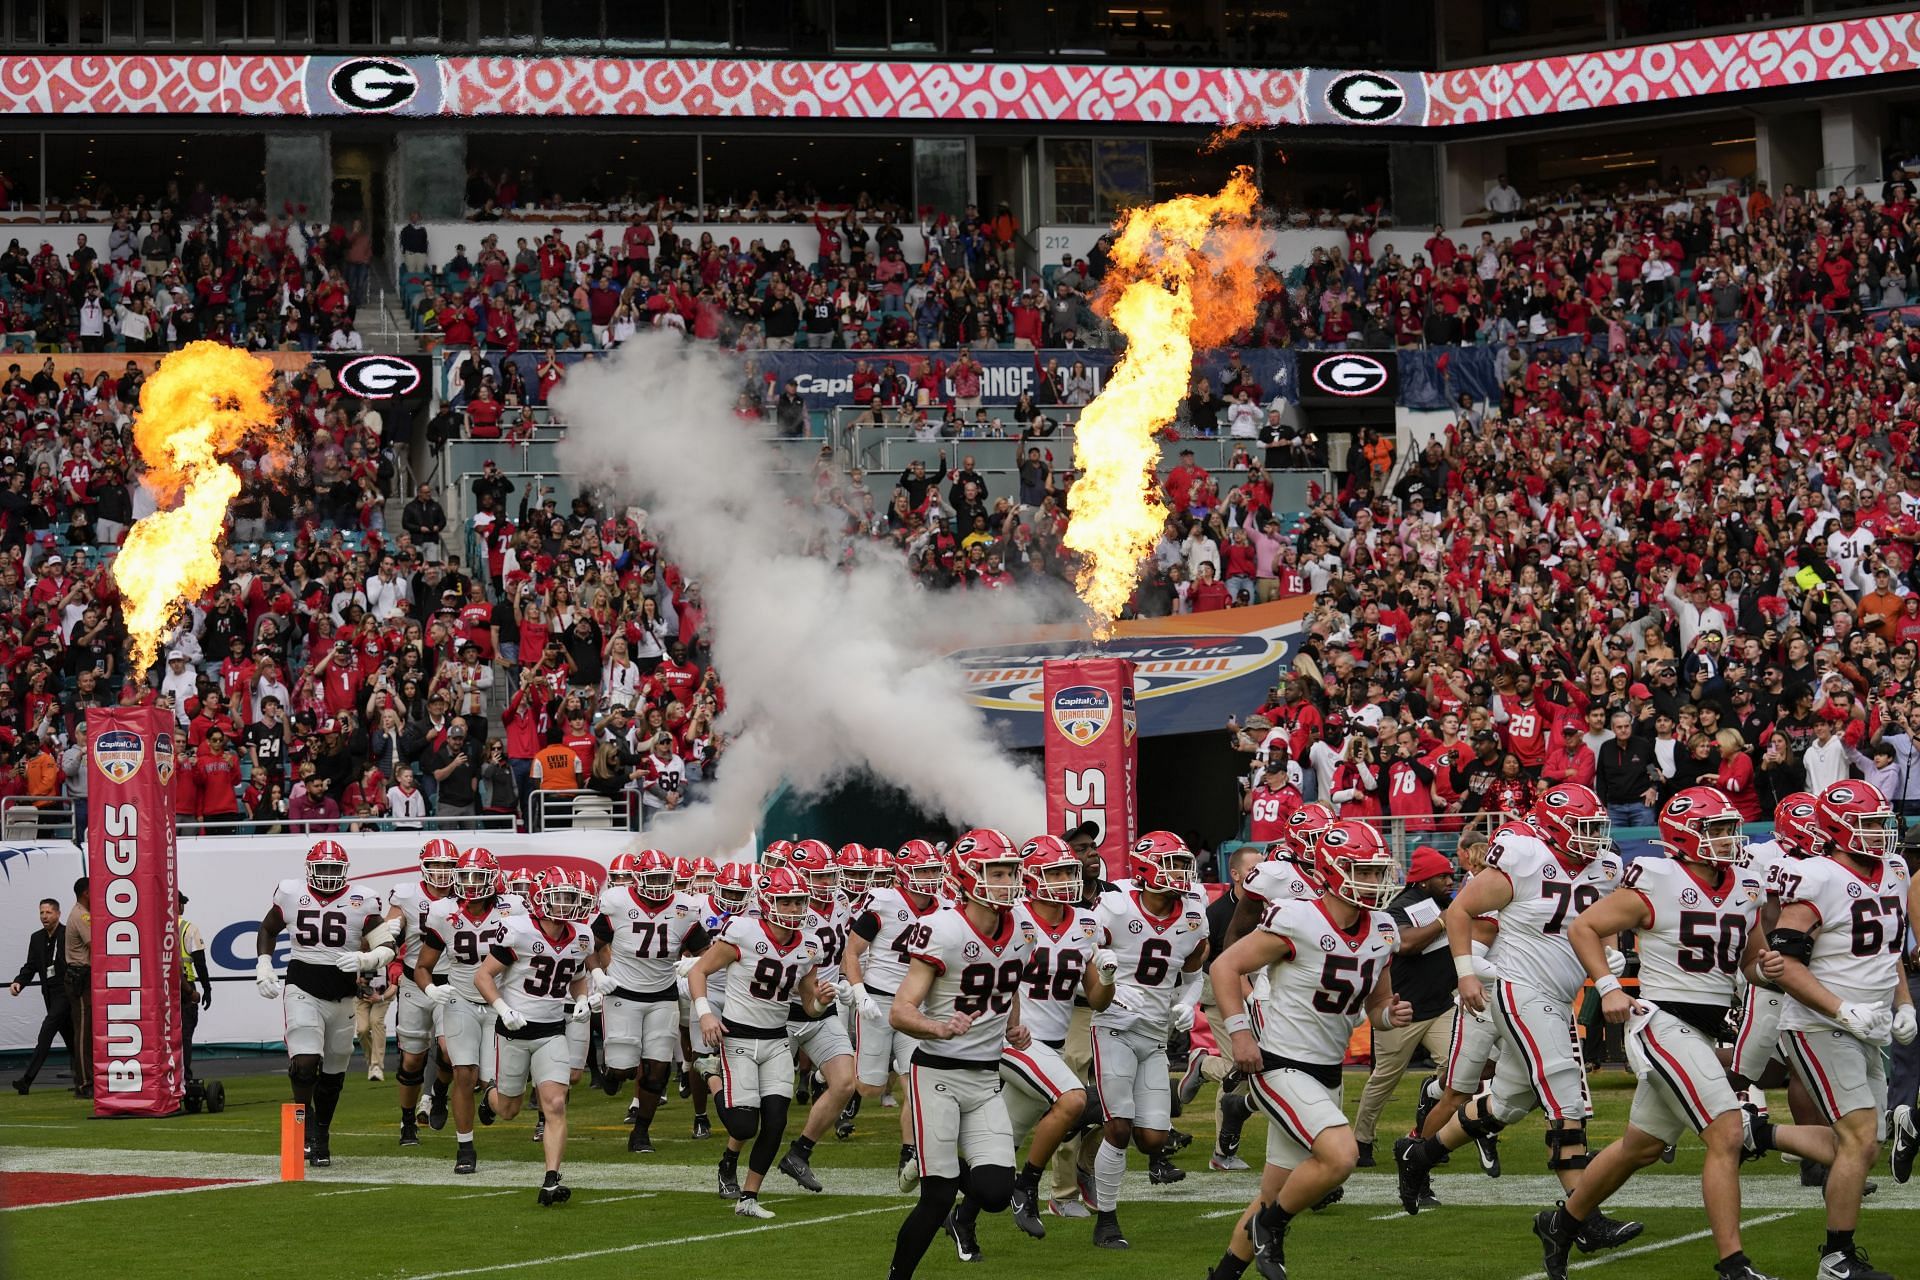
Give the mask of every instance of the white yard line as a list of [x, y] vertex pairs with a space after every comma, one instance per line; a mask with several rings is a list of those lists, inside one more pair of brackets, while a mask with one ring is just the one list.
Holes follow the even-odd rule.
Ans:
[[821, 1225], [853, 1218], [884, 1213], [898, 1215], [904, 1206], [896, 1204], [787, 1222], [780, 1222], [728, 1231], [709, 1233], [566, 1254], [555, 1255], [499, 1264], [415, 1275], [408, 1280], [444, 1280], [448, 1278], [511, 1271], [520, 1271], [557, 1264], [660, 1248], [675, 1247], [783, 1230]]
[[[1620, 1260], [1712, 1238], [1712, 1230], [1703, 1230], [1607, 1253], [1597, 1258], [1573, 1262], [1569, 1270], [1583, 1270], [1603, 1266]], [[1742, 1221], [1741, 1226], [1743, 1230], [1791, 1217], [1789, 1211], [1764, 1215]], [[1521, 1278], [1523, 1280], [1547, 1280], [1546, 1272], [1537, 1272]]]
[[467, 1194], [448, 1197], [452, 1200], [468, 1200], [480, 1198], [488, 1198], [519, 1194], [519, 1190], [515, 1188]]
[[637, 1193], [609, 1196], [598, 1196], [582, 1201], [582, 1205], [593, 1205], [606, 1204], [623, 1201], [642, 1200], [657, 1198], [660, 1193], [654, 1192]]
[[386, 1190], [390, 1184], [381, 1183], [375, 1185], [323, 1192], [317, 1193], [316, 1198], [362, 1194]]

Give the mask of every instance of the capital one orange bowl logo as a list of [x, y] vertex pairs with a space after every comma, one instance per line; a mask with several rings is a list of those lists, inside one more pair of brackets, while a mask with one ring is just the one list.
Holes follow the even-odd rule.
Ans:
[[1112, 721], [1114, 713], [1114, 699], [1107, 690], [1095, 686], [1081, 685], [1062, 689], [1054, 695], [1049, 710], [1055, 727], [1076, 746], [1085, 747], [1096, 741]]
[[171, 732], [164, 731], [156, 735], [154, 745], [156, 772], [162, 786], [169, 786], [173, 780], [175, 768], [174, 736]]
[[145, 749], [139, 734], [129, 730], [115, 729], [100, 734], [94, 740], [92, 754], [95, 764], [103, 775], [116, 785], [125, 784], [138, 770], [144, 761]]

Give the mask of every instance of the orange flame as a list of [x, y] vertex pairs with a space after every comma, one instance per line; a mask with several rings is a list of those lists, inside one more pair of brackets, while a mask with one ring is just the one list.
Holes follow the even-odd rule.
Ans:
[[1259, 274], [1266, 248], [1255, 219], [1259, 196], [1249, 170], [1241, 168], [1217, 196], [1186, 196], [1129, 212], [1121, 223], [1098, 305], [1127, 337], [1128, 345], [1099, 396], [1084, 408], [1076, 428], [1075, 463], [1082, 473], [1069, 492], [1070, 519], [1064, 544], [1084, 558], [1076, 589], [1093, 614], [1095, 633], [1104, 636], [1134, 589], [1142, 562], [1163, 529], [1167, 514], [1158, 501], [1156, 432], [1172, 420], [1188, 386], [1195, 350], [1219, 346], [1254, 321], [1261, 293]]
[[167, 356], [143, 386], [134, 442], [147, 468], [144, 479], [162, 508], [132, 525], [114, 563], [113, 574], [124, 599], [134, 679], [140, 679], [154, 662], [159, 644], [186, 606], [219, 581], [227, 511], [242, 487], [239, 472], [223, 458], [250, 437], [272, 436], [277, 430], [277, 413], [268, 396], [275, 375], [271, 362], [235, 348], [201, 340]]

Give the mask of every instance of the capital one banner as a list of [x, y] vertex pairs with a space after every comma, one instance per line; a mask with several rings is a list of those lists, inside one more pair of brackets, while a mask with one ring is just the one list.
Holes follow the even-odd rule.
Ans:
[[1138, 823], [1137, 726], [1132, 663], [1123, 659], [1091, 658], [1048, 661], [1043, 669], [1044, 750], [1049, 830], [1058, 833], [1091, 821], [1098, 829], [1098, 847], [1111, 875], [1123, 875], [1126, 852], [1136, 836]]
[[92, 929], [91, 1009], [95, 1116], [165, 1116], [179, 1111], [185, 1084], [181, 1054], [180, 973], [175, 829], [171, 787], [175, 765], [175, 729], [171, 716], [159, 708], [129, 707], [90, 712], [88, 868]]

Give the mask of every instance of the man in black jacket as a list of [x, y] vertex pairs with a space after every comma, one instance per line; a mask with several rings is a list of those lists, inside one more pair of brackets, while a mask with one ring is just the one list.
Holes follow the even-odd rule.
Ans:
[[431, 487], [424, 484], [419, 486], [416, 498], [404, 507], [402, 515], [403, 529], [411, 535], [416, 546], [431, 559], [438, 559], [442, 533], [446, 524], [446, 515], [441, 505], [432, 496]]
[[58, 902], [48, 897], [39, 903], [40, 929], [30, 936], [27, 959], [10, 985], [10, 994], [18, 998], [24, 987], [37, 983], [41, 986], [45, 1012], [33, 1054], [23, 1075], [12, 1083], [16, 1091], [25, 1096], [48, 1057], [56, 1033], [62, 1038], [73, 1060], [73, 1021], [66, 991], [65, 931]]
[[1626, 711], [1615, 711], [1609, 721], [1613, 738], [1601, 745], [1597, 753], [1596, 791], [1614, 825], [1648, 827], [1656, 823], [1652, 807], [1658, 799], [1659, 784], [1652, 741], [1633, 733], [1633, 721]]

